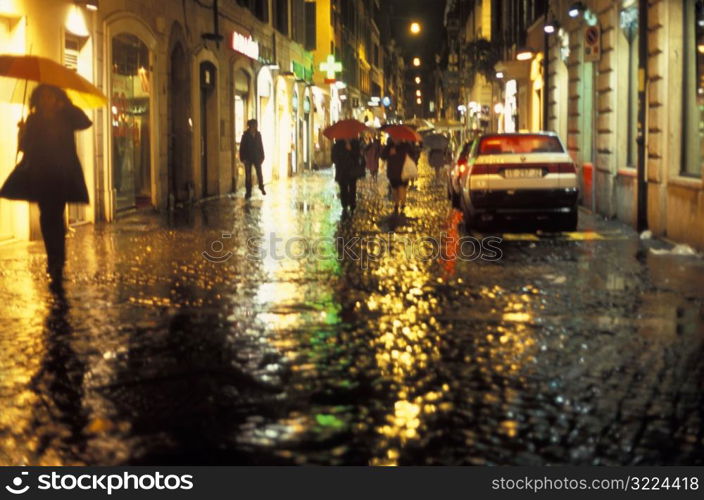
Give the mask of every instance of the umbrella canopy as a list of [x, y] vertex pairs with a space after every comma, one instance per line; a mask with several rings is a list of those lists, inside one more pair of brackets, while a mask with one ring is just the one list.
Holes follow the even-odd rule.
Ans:
[[419, 142], [423, 139], [417, 132], [410, 128], [406, 126], [402, 125], [392, 125], [392, 126], [383, 127], [383, 131], [391, 136], [394, 140], [403, 141]]
[[420, 118], [416, 117], [409, 120], [404, 121], [403, 124], [404, 125], [414, 129], [431, 129], [435, 127], [430, 121]]
[[461, 130], [465, 127], [461, 123], [455, 120], [445, 119], [439, 119], [441, 120], [436, 120], [435, 125], [435, 129], [456, 130]]
[[423, 142], [424, 146], [426, 146], [432, 149], [445, 149], [449, 143], [449, 140], [446, 136], [436, 133], [424, 135]]
[[[76, 72], [50, 59], [37, 56], [25, 55], [0, 55], [0, 76], [36, 82], [55, 86], [64, 89], [75, 105], [80, 107], [89, 108], [100, 107], [106, 105], [108, 101], [104, 94], [96, 87]], [[6, 100], [13, 96], [5, 96]]]
[[361, 133], [369, 128], [363, 123], [354, 119], [346, 119], [337, 122], [334, 124], [326, 128], [323, 132], [324, 136], [330, 139], [352, 139], [358, 137], [360, 133]]

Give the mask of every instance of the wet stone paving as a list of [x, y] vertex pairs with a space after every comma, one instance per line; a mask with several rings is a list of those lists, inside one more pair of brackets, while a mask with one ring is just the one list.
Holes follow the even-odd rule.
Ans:
[[0, 248], [0, 463], [45, 465], [116, 464], [515, 464], [704, 464], [704, 261], [700, 256], [674, 255], [668, 242], [642, 239], [629, 227], [582, 213], [577, 233], [520, 232], [509, 229], [490, 235], [464, 233], [461, 213], [450, 208], [442, 179], [424, 168], [409, 195], [405, 216], [393, 217], [385, 179], [360, 181], [358, 210], [343, 217], [331, 171], [312, 172], [267, 186], [268, 195], [245, 202], [241, 196], [212, 200], [168, 216], [137, 212], [111, 224], [78, 227], [70, 234], [65, 299], [48, 292], [42, 243], [13, 243]]

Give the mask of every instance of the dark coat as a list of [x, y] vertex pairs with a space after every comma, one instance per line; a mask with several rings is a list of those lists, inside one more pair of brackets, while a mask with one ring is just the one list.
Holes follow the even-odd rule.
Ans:
[[334, 144], [332, 150], [332, 160], [335, 165], [335, 180], [338, 182], [346, 182], [357, 179], [365, 175], [364, 167], [360, 149], [360, 145], [358, 140], [350, 140], [351, 149], [347, 150], [346, 140], [337, 140]]
[[428, 155], [428, 161], [431, 166], [435, 168], [439, 168], [444, 166], [446, 159], [446, 155], [444, 150], [438, 149], [431, 149]]
[[366, 167], [370, 172], [374, 173], [378, 172], [379, 166], [379, 161], [381, 150], [381, 145], [378, 140], [374, 139], [365, 147], [364, 151], [364, 155]]
[[258, 130], [255, 134], [251, 134], [248, 130], [243, 133], [240, 142], [239, 153], [239, 157], [242, 162], [247, 163], [261, 164], [264, 160], [265, 157], [261, 134]]
[[[417, 164], [419, 157], [419, 152], [410, 143], [406, 142], [395, 143], [389, 142], [382, 151], [381, 158], [387, 160], [387, 176], [389, 180], [396, 181], [400, 181], [404, 162], [405, 162], [406, 155], [410, 155]], [[390, 153], [392, 149], [394, 149], [394, 154]]]
[[89, 203], [89, 198], [82, 168], [77, 154], [74, 134], [76, 130], [84, 130], [93, 124], [82, 110], [74, 106], [67, 106], [58, 111], [55, 115], [49, 117], [35, 113], [30, 114], [25, 124], [19, 140], [19, 149], [24, 153], [23, 158], [0, 190], [0, 196], [12, 199], [40, 202], [64, 202]]

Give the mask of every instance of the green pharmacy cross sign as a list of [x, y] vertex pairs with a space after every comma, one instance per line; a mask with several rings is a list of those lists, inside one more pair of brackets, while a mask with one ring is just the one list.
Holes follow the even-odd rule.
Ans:
[[342, 65], [340, 62], [336, 62], [334, 55], [330, 54], [327, 58], [326, 62], [320, 63], [320, 70], [326, 73], [325, 83], [334, 83], [336, 80], [336, 73], [342, 72]]

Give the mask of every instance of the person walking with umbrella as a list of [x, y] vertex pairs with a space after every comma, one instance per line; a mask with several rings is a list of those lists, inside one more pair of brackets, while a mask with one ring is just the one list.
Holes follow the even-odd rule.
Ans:
[[394, 203], [394, 214], [397, 214], [404, 211], [409, 181], [402, 178], [403, 165], [408, 155], [417, 163], [419, 156], [419, 151], [414, 148], [411, 143], [404, 141], [395, 141], [390, 137], [387, 143], [381, 153], [381, 158], [387, 160], [387, 175], [392, 191], [392, 195]]
[[65, 91], [52, 85], [41, 84], [34, 89], [29, 100], [30, 113], [25, 123], [20, 126], [19, 148], [23, 153], [22, 160], [0, 190], [0, 197], [37, 202], [40, 210], [40, 225], [48, 260], [47, 270], [54, 286], [61, 287], [65, 262], [65, 242], [66, 228], [64, 218], [66, 203], [89, 203], [89, 197], [81, 165], [76, 150], [75, 131], [87, 129], [93, 124], [83, 111], [73, 105]]
[[264, 187], [262, 171], [262, 164], [265, 157], [261, 134], [257, 129], [258, 124], [255, 119], [251, 119], [247, 122], [248, 128], [243, 134], [240, 141], [239, 158], [244, 163], [245, 171], [246, 199], [251, 198], [252, 184], [251, 171], [253, 166], [255, 168], [259, 187], [262, 195], [266, 195]]
[[334, 144], [332, 150], [332, 159], [335, 166], [335, 180], [339, 185], [341, 202], [343, 210], [343, 214], [353, 211], [356, 207], [356, 184], [358, 179], [364, 176], [364, 168], [361, 157], [359, 140], [355, 139], [337, 139]]
[[449, 141], [444, 135], [436, 133], [427, 135], [424, 140], [424, 145], [429, 148], [428, 159], [429, 164], [435, 169], [436, 173], [445, 165], [448, 154], [447, 149]]

